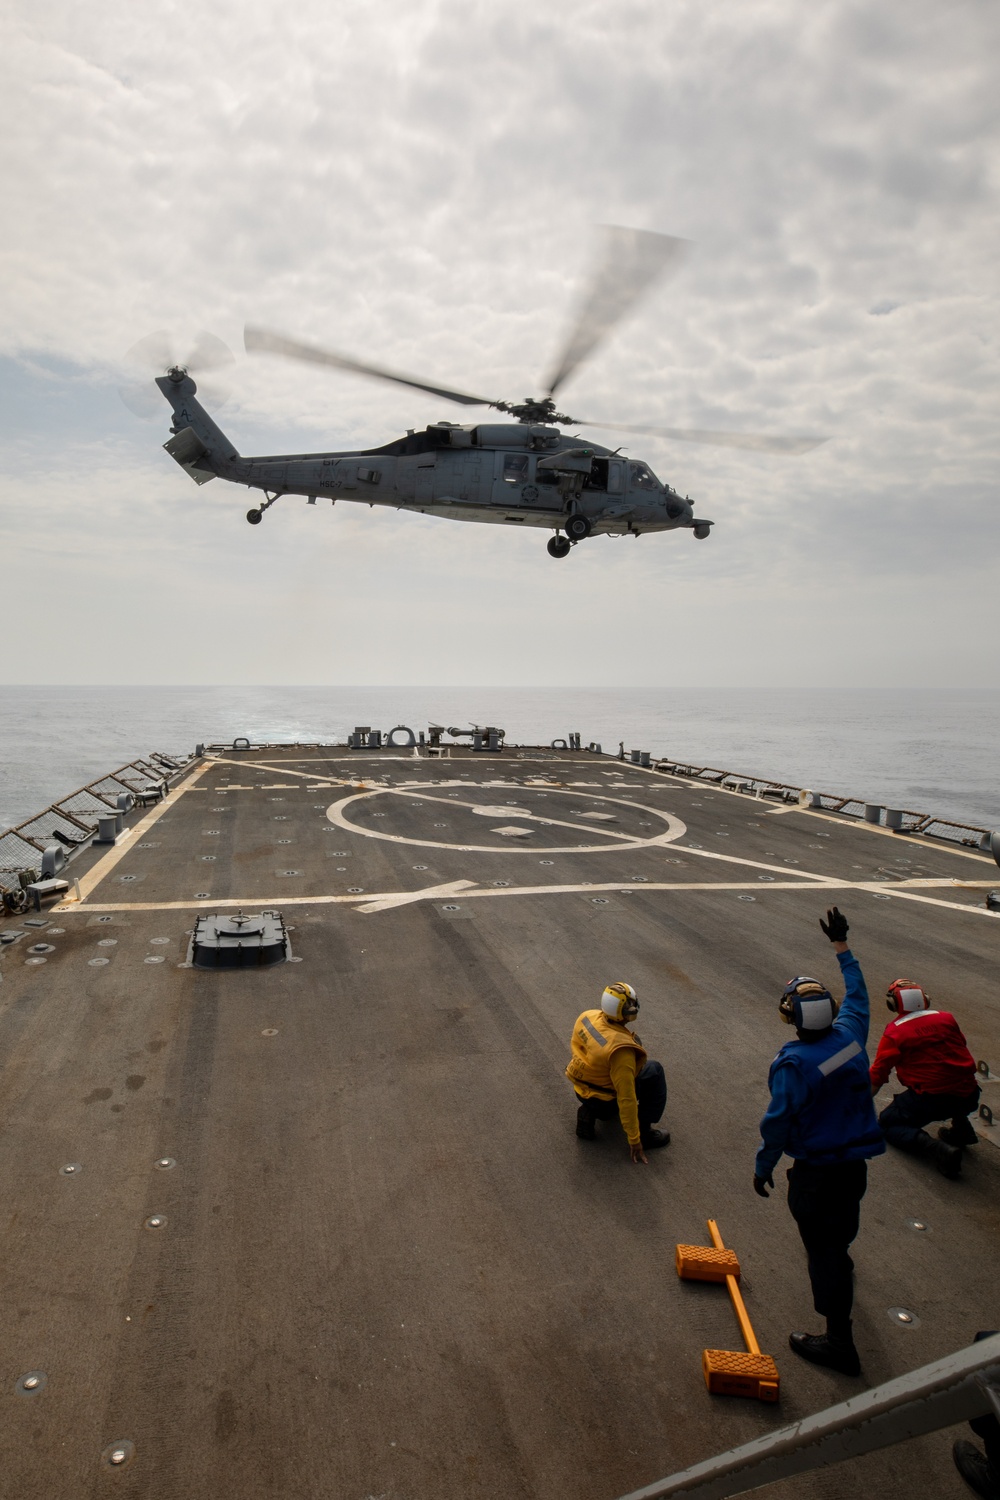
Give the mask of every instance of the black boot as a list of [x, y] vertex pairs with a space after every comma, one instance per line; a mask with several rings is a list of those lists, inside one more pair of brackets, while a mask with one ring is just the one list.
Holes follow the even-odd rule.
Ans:
[[596, 1117], [589, 1103], [585, 1100], [580, 1102], [577, 1113], [576, 1126], [576, 1136], [581, 1139], [592, 1141], [596, 1139]]
[[950, 1146], [961, 1148], [978, 1144], [979, 1138], [967, 1117], [960, 1120], [953, 1120], [950, 1126], [942, 1126], [937, 1133], [938, 1140]]
[[940, 1140], [933, 1142], [933, 1156], [934, 1164], [939, 1172], [948, 1179], [956, 1179], [960, 1176], [962, 1161], [962, 1149]]
[[641, 1146], [647, 1150], [655, 1149], [669, 1145], [671, 1138], [670, 1133], [651, 1127], [641, 1135]]
[[806, 1360], [849, 1376], [858, 1376], [860, 1372], [860, 1359], [853, 1341], [851, 1319], [828, 1319], [826, 1335], [814, 1335], [803, 1333], [792, 1333], [789, 1338], [790, 1348]]
[[966, 1440], [957, 1440], [953, 1446], [953, 1460], [961, 1476], [973, 1491], [984, 1500], [1000, 1500], [1000, 1486], [990, 1464], [986, 1458], [974, 1444]]
[[962, 1158], [961, 1149], [941, 1139], [935, 1139], [927, 1131], [921, 1130], [911, 1149], [931, 1162], [941, 1174], [950, 1179], [955, 1179], [960, 1175]]

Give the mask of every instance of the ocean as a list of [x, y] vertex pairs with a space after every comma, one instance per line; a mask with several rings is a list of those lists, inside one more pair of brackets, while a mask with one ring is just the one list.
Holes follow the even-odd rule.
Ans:
[[573, 731], [615, 753], [619, 744], [676, 758], [995, 828], [1000, 827], [997, 745], [1000, 741], [1000, 690], [665, 688], [378, 687], [42, 687], [0, 686], [0, 829], [13, 825], [84, 783], [150, 750], [187, 751], [200, 741], [230, 742], [237, 736], [276, 741], [341, 741], [357, 723], [388, 730], [399, 723], [425, 730], [429, 722], [464, 728], [473, 722], [503, 726], [512, 742], [544, 743]]

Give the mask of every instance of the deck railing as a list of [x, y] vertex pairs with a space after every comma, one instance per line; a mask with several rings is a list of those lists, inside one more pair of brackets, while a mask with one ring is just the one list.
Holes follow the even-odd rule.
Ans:
[[55, 802], [38, 814], [0, 833], [0, 887], [17, 888], [22, 872], [38, 872], [43, 851], [54, 843], [61, 846], [68, 860], [80, 849], [89, 845], [97, 827], [99, 816], [116, 809], [119, 796], [125, 793], [135, 794], [155, 784], [174, 781], [191, 761], [191, 755], [169, 755], [152, 751], [147, 757], [137, 759], [80, 788]]
[[[826, 793], [815, 793], [799, 787], [749, 774], [737, 773], [716, 768], [683, 763], [664, 758], [654, 761], [654, 769], [757, 797], [797, 804], [804, 795], [813, 799], [809, 805], [821, 810], [863, 820], [871, 804], [862, 799]], [[989, 853], [992, 830], [980, 826], [905, 809], [899, 809], [899, 832], [915, 833]]]
[[668, 1497], [695, 1497], [699, 1500], [726, 1500], [770, 1483], [856, 1457], [990, 1413], [1000, 1418], [1000, 1333], [786, 1427], [630, 1493], [622, 1500], [664, 1500]]

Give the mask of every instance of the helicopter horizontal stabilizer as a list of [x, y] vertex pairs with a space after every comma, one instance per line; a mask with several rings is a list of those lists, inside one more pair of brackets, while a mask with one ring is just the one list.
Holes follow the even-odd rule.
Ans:
[[204, 461], [208, 451], [206, 444], [198, 436], [190, 425], [173, 436], [162, 446], [190, 476], [197, 484], [202, 485], [215, 478], [216, 474]]

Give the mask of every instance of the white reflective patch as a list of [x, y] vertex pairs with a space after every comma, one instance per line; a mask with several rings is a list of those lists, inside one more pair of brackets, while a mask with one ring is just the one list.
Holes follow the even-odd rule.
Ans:
[[917, 988], [899, 989], [899, 998], [903, 1011], [908, 1013], [922, 1011], [925, 1006], [925, 998], [921, 989]]
[[827, 1076], [857, 1055], [862, 1052], [862, 1046], [854, 1039], [850, 1044], [818, 1066], [822, 1075]]
[[831, 1025], [834, 1018], [832, 1002], [827, 996], [818, 999], [800, 1000], [800, 1007], [802, 1019], [801, 1024], [803, 1029], [812, 1030], [822, 1030]]
[[940, 1013], [936, 1010], [920, 1010], [899, 1018], [893, 1025], [900, 1026], [920, 1015], [927, 1016]]

